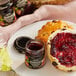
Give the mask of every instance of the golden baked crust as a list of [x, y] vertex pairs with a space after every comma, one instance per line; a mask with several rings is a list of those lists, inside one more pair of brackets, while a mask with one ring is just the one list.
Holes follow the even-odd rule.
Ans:
[[68, 30], [62, 31], [64, 30], [58, 30], [56, 31], [52, 34], [49, 36], [47, 44], [47, 53], [50, 60], [53, 65], [58, 69], [68, 72], [75, 71], [76, 70], [76, 66], [68, 67], [65, 66], [60, 64], [58, 60], [59, 59], [57, 59], [50, 54], [51, 50], [50, 51], [51, 45], [49, 44], [51, 39], [53, 39], [54, 35], [55, 37], [57, 33], [66, 32], [74, 33], [75, 35], [76, 31]]
[[58, 5], [62, 5], [67, 3], [71, 1], [72, 0], [28, 0], [30, 1], [35, 5], [37, 6], [35, 7], [40, 7], [42, 5], [49, 4]]
[[44, 42], [46, 44], [47, 41], [49, 36], [51, 35], [49, 34], [51, 34], [55, 31], [61, 29], [73, 29], [73, 27], [64, 22], [60, 20], [55, 20], [47, 22], [38, 32], [38, 36], [37, 34], [36, 39], [40, 40]]

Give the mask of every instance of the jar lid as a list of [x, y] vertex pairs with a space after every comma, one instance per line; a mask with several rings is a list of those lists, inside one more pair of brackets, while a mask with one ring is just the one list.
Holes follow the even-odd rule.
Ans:
[[0, 10], [3, 10], [9, 7], [10, 6], [9, 1], [10, 0], [0, 0]]
[[25, 46], [27, 42], [27, 41], [31, 40], [31, 38], [24, 36], [20, 36], [22, 37], [19, 37], [15, 40], [14, 45], [14, 46], [17, 51], [21, 53], [25, 53]]

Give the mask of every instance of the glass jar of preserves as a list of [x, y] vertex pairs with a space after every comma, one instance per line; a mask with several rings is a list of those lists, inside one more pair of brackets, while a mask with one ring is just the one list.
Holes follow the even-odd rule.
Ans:
[[16, 13], [17, 18], [19, 18], [19, 17], [24, 15], [34, 13], [32, 12], [36, 9], [33, 4], [30, 4], [32, 3], [27, 0], [13, 0], [14, 6], [13, 4], [13, 8]]
[[16, 12], [16, 16], [19, 17], [23, 15], [24, 13], [24, 12], [27, 2], [26, 0], [13, 0], [14, 5], [13, 6], [14, 11]]
[[12, 8], [11, 9], [12, 3], [11, 5], [9, 0], [0, 0], [0, 26], [6, 26], [16, 21], [16, 17], [15, 13]]
[[45, 50], [44, 45], [41, 41], [35, 40], [30, 40], [26, 43], [25, 52], [25, 62], [26, 66], [30, 67], [29, 68], [35, 69], [42, 68], [40, 67], [44, 66], [46, 60], [44, 59], [46, 59], [45, 56]]

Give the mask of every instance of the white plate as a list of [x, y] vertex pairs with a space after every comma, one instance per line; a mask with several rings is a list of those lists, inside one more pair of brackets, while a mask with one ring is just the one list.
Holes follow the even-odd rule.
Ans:
[[[14, 40], [18, 37], [23, 36], [27, 36], [32, 38], [36, 38], [34, 37], [36, 36], [39, 29], [45, 24], [46, 24], [46, 22], [50, 21], [48, 20], [46, 21], [42, 21], [34, 23], [25, 27], [21, 29], [12, 36], [8, 43], [8, 51], [13, 62], [12, 67], [16, 72], [17, 73], [21, 76], [76, 76], [76, 72], [69, 73], [63, 72], [54, 68], [51, 64], [49, 60], [47, 58], [47, 63], [46, 64], [43, 68], [39, 69], [34, 69], [36, 70], [30, 69], [29, 68], [25, 66], [24, 62], [25, 60], [25, 56], [24, 58], [25, 55], [18, 53], [13, 47]], [[67, 23], [74, 26], [76, 30], [76, 24], [66, 21]]]

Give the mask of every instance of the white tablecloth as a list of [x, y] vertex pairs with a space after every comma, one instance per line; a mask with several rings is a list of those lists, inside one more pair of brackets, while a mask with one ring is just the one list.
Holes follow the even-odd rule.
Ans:
[[8, 72], [0, 72], [0, 76], [19, 76], [14, 72], [10, 71]]

